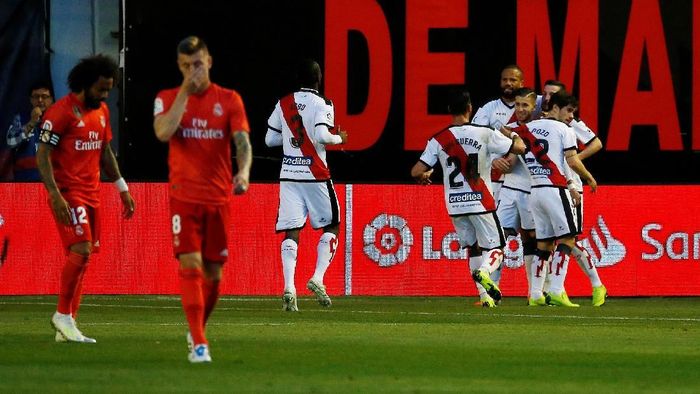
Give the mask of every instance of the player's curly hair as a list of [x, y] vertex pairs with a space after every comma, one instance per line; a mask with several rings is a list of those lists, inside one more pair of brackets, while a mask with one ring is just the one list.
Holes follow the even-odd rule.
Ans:
[[114, 79], [115, 83], [118, 79], [118, 64], [111, 58], [102, 54], [92, 56], [81, 59], [77, 65], [73, 67], [68, 76], [68, 85], [72, 92], [77, 93], [88, 89], [102, 77], [109, 79]]

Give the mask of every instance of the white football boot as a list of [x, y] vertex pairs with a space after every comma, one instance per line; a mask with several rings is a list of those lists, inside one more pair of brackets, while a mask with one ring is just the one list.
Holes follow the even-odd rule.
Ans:
[[55, 330], [63, 336], [67, 342], [77, 342], [82, 343], [84, 338], [80, 331], [76, 328], [75, 322], [70, 314], [62, 314], [58, 312], [55, 312], [51, 319], [51, 323]]
[[320, 305], [324, 307], [330, 307], [332, 303], [330, 298], [327, 293], [325, 287], [322, 283], [318, 282], [312, 278], [307, 283], [308, 289], [315, 293], [317, 299]]
[[283, 311], [297, 312], [298, 311], [296, 294], [288, 290], [285, 290], [283, 297]]
[[[96, 339], [85, 336], [77, 327], [77, 325], [76, 324], [76, 328], [82, 337], [83, 338], [82, 343], [95, 343], [97, 342]], [[74, 323], [75, 325], [75, 321], [74, 319]]]
[[186, 337], [186, 339], [188, 347], [188, 351], [191, 353], [194, 347], [194, 342], [192, 337], [191, 332], [188, 331]]
[[208, 345], [204, 344], [200, 344], [194, 346], [193, 350], [188, 354], [188, 360], [192, 363], [204, 363], [213, 362], [209, 353]]

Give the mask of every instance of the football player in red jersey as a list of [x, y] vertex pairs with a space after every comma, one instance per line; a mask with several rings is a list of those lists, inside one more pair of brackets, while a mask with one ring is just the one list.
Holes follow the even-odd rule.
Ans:
[[[249, 127], [242, 99], [236, 91], [224, 88], [212, 82], [209, 76], [212, 60], [205, 42], [198, 37], [190, 36], [179, 42], [176, 61], [184, 79], [179, 87], [162, 91], [157, 95], [154, 105], [154, 127], [156, 136], [160, 141], [169, 143], [169, 187], [174, 254], [179, 261], [179, 271], [183, 306], [190, 329], [187, 339], [190, 350], [188, 358], [192, 363], [211, 362], [205, 331], [206, 322], [218, 299], [222, 268], [228, 256], [227, 236], [230, 220], [229, 208], [231, 191], [240, 194], [247, 192], [252, 161], [252, 151], [249, 139]], [[232, 177], [231, 138], [235, 142], [238, 172]]]
[[95, 343], [94, 339], [85, 337], [77, 327], [75, 321], [80, 303], [83, 279], [91, 254], [99, 251], [100, 221], [99, 199], [100, 167], [104, 172], [106, 178], [113, 181], [119, 192], [123, 207], [123, 217], [127, 219], [134, 214], [134, 202], [120, 173], [114, 153], [110, 145], [112, 134], [109, 119], [109, 109], [104, 103], [118, 76], [118, 67], [114, 60], [102, 55], [96, 55], [81, 60], [69, 73], [68, 82], [71, 92], [47, 110], [41, 127], [40, 142], [37, 153], [37, 166], [49, 196], [49, 201], [63, 244], [68, 256], [61, 275], [58, 305], [51, 321], [56, 330], [56, 341]]

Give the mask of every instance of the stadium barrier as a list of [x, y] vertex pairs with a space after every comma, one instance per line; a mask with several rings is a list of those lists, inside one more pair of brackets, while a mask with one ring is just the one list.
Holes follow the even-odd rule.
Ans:
[[[335, 185], [343, 214], [337, 254], [327, 273], [325, 282], [331, 295], [461, 296], [477, 294], [469, 277], [465, 251], [459, 250], [444, 204], [441, 186], [377, 185]], [[586, 191], [583, 241], [595, 259], [599, 274], [613, 296], [667, 296], [700, 295], [700, 234], [696, 220], [700, 215], [700, 186], [601, 186], [594, 195]], [[158, 183], [130, 184], [138, 211], [130, 221], [120, 219], [120, 201], [112, 185], [103, 185], [101, 252], [91, 260], [84, 287], [87, 294], [178, 294], [177, 264], [172, 254], [168, 206], [167, 185]], [[0, 237], [9, 241], [1, 244], [7, 257], [0, 268], [0, 294], [57, 294], [64, 256], [43, 186], [39, 184], [0, 184]], [[233, 197], [228, 264], [222, 286], [223, 294], [246, 295], [279, 295], [283, 286], [279, 247], [283, 235], [274, 232], [278, 199], [278, 184], [254, 184], [246, 195]], [[307, 227], [301, 233], [296, 287], [301, 290], [314, 269], [318, 233]], [[526, 295], [526, 282], [522, 269], [504, 269], [501, 287], [505, 295]], [[569, 295], [591, 295], [588, 280], [572, 260], [566, 284]]]

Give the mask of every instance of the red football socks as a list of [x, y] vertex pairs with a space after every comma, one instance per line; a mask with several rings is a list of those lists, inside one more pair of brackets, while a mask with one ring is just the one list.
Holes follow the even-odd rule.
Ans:
[[[69, 252], [67, 259], [62, 271], [61, 276], [57, 310], [59, 313], [66, 314], [72, 314], [72, 306], [77, 289], [81, 281], [82, 275], [89, 258], [90, 257], [80, 255], [73, 252]], [[79, 295], [78, 297], [77, 304], [79, 304]]]
[[73, 318], [77, 320], [78, 309], [79, 311], [81, 300], [83, 283], [83, 279], [87, 270], [87, 263], [83, 269], [80, 275], [76, 286], [71, 304], [71, 313]]
[[202, 284], [203, 280], [203, 274], [201, 268], [188, 268], [186, 269], [180, 268], [179, 273], [182, 298], [181, 299], [182, 305], [188, 321], [191, 335], [195, 344], [208, 344], [204, 334], [204, 304], [203, 288]]
[[203, 279], [203, 297], [205, 302], [204, 315], [204, 325], [205, 325], [217, 302], [219, 297], [219, 285], [220, 281], [216, 280], [207, 279]]

